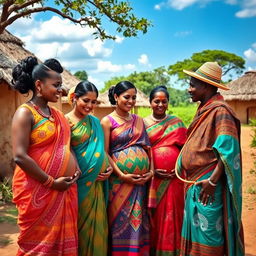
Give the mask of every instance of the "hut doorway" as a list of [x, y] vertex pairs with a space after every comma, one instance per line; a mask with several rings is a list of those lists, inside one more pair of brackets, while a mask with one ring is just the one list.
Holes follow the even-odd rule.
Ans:
[[247, 109], [247, 123], [249, 123], [251, 119], [256, 119], [256, 107], [250, 107], [248, 108]]

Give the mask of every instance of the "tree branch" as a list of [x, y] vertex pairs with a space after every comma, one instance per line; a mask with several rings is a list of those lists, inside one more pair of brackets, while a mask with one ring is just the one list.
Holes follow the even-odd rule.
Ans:
[[42, 2], [39, 0], [29, 0], [31, 1], [27, 1], [23, 4], [18, 4], [20, 5], [15, 4], [10, 8], [9, 9], [9, 13], [11, 13], [17, 11], [18, 11], [29, 6], [37, 3], [38, 2]]
[[93, 20], [88, 17], [84, 17], [80, 19], [75, 19], [63, 13], [57, 9], [50, 7], [42, 7], [44, 6], [32, 9], [29, 9], [25, 11], [18, 13], [7, 20], [1, 23], [0, 28], [0, 33], [9, 25], [19, 18], [27, 16], [33, 13], [49, 11], [53, 12], [59, 15], [64, 18], [68, 19], [73, 22], [82, 26], [88, 25], [96, 29], [100, 35], [105, 37], [106, 38], [114, 38], [111, 36], [109, 36], [105, 34], [104, 30], [101, 29]]
[[6, 20], [7, 20], [7, 19], [9, 16], [8, 8], [15, 2], [12, 0], [8, 1], [6, 1], [3, 5], [1, 16], [0, 22], [2, 22]]

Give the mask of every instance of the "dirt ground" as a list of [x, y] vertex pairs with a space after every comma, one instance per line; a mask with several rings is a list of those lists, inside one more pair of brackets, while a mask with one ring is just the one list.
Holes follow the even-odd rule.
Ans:
[[[250, 127], [242, 127], [241, 143], [243, 154], [243, 215], [242, 214], [244, 228], [246, 256], [256, 256], [256, 195], [256, 169], [253, 165], [254, 161], [256, 161], [256, 150], [249, 147], [251, 140], [252, 132]], [[0, 256], [14, 256], [17, 251], [17, 245], [16, 243], [18, 235], [18, 229], [17, 225], [10, 223], [0, 223]], [[0, 206], [0, 216], [2, 215], [4, 210], [5, 210], [6, 206]], [[8, 245], [4, 245], [4, 241], [8, 241]]]

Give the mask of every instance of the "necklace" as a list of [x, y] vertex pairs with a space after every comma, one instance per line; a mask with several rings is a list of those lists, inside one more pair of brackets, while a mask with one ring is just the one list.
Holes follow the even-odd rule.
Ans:
[[169, 116], [167, 115], [166, 114], [163, 118], [159, 119], [155, 118], [152, 113], [151, 115], [151, 119], [156, 122], [160, 122], [164, 120]]
[[53, 116], [52, 115], [51, 109], [48, 107], [50, 114], [48, 115], [43, 112], [40, 108], [40, 107], [35, 104], [34, 102], [30, 101], [30, 102], [34, 108], [38, 113], [39, 114], [44, 117], [48, 119], [49, 121], [53, 122], [55, 121]]
[[115, 110], [114, 114], [115, 116], [121, 119], [128, 121], [132, 119], [131, 114], [127, 114], [129, 115], [126, 117], [122, 116], [118, 114], [117, 113]]

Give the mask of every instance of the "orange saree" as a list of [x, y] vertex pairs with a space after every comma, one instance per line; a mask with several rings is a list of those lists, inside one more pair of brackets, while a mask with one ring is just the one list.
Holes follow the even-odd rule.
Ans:
[[[17, 165], [13, 179], [13, 201], [16, 205], [18, 209], [18, 224], [20, 228], [20, 234], [18, 241], [19, 249], [17, 255], [40, 255], [55, 256], [66, 255], [73, 256], [77, 255], [77, 209], [78, 205], [77, 200], [77, 184], [72, 185], [68, 190], [61, 192], [47, 188], [29, 176]], [[32, 129], [28, 154], [45, 172], [55, 178], [62, 176], [71, 176], [75, 171], [75, 162], [70, 151], [70, 128], [63, 114], [54, 108], [51, 109], [54, 120], [53, 122], [39, 115], [34, 108], [26, 104], [21, 105], [30, 109], [34, 117], [35, 123]]]

